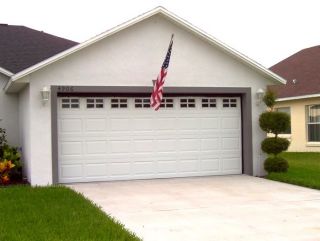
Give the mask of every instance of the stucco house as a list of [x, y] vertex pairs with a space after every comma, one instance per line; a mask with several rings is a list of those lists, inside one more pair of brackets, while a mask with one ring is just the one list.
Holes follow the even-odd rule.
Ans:
[[[259, 64], [214, 38], [162, 7], [158, 7], [88, 40], [7, 77], [3, 91], [15, 101], [13, 110], [17, 110], [19, 143], [22, 147], [26, 175], [31, 184], [43, 185], [57, 183], [102, 181], [235, 174], [262, 175], [264, 155], [260, 149], [260, 144], [265, 135], [259, 128], [258, 117], [266, 109], [261, 100], [261, 92], [269, 85], [285, 83], [285, 80]], [[157, 112], [150, 108], [149, 98], [152, 91], [152, 81], [158, 75], [172, 33], [175, 35], [172, 54], [161, 107]]]
[[281, 135], [287, 138], [291, 141], [289, 151], [295, 151], [302, 152], [307, 151], [316, 152], [320, 152], [320, 68], [320, 46], [316, 46], [310, 48], [304, 49], [296, 53], [271, 67], [270, 70], [286, 79], [287, 83], [284, 85], [271, 86], [270, 89], [276, 93], [277, 97], [277, 102], [275, 106], [276, 110], [287, 112], [291, 117], [291, 128]]

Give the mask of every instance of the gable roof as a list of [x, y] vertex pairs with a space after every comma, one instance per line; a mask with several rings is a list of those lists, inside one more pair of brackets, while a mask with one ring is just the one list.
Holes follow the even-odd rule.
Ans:
[[270, 89], [274, 91], [277, 95], [278, 100], [284, 100], [304, 98], [314, 97], [316, 95], [320, 96], [320, 46], [315, 46], [313, 47], [307, 48], [300, 51], [285, 59], [271, 67], [270, 70], [274, 72], [282, 77], [287, 80], [286, 85], [270, 86]]
[[9, 76], [17, 73], [46, 59], [58, 53], [78, 44], [79, 43], [55, 36], [23, 26], [10, 25], [6, 24], [0, 24], [0, 72]]
[[46, 66], [93, 44], [124, 29], [125, 29], [137, 23], [153, 16], [157, 14], [161, 14], [166, 17], [178, 24], [186, 28], [203, 39], [216, 46], [257, 70], [259, 72], [273, 81], [277, 83], [285, 83], [286, 81], [282, 78], [266, 68], [237, 51], [218, 40], [201, 30], [192, 25], [183, 19], [170, 12], [162, 7], [158, 7], [154, 9], [126, 22], [115, 27], [71, 48], [55, 55], [16, 74], [12, 76], [5, 89], [8, 89], [11, 84], [15, 81]]

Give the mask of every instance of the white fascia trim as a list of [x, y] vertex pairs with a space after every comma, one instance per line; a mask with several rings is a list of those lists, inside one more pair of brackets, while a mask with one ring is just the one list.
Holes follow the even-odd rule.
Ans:
[[162, 7], [158, 7], [154, 9], [137, 17], [117, 26], [90, 39], [67, 50], [55, 55], [12, 76], [12, 82], [25, 76], [46, 66], [67, 56], [88, 46], [104, 38], [114, 34], [137, 23], [154, 15], [158, 13], [162, 13], [169, 18], [174, 20], [187, 28], [201, 36], [210, 42], [218, 46], [228, 52], [234, 55], [246, 63], [252, 66], [261, 72], [272, 78], [274, 80], [284, 84], [287, 82], [285, 80], [271, 71], [244, 55], [230, 47], [201, 30], [195, 27], [186, 21], [172, 13]]
[[11, 72], [1, 67], [0, 68], [0, 73], [1, 73], [9, 77], [13, 76], [14, 74]]
[[309, 98], [320, 97], [320, 94], [312, 94], [310, 95], [306, 95], [298, 96], [290, 97], [280, 98], [276, 99], [276, 102], [287, 101], [293, 100], [304, 99]]

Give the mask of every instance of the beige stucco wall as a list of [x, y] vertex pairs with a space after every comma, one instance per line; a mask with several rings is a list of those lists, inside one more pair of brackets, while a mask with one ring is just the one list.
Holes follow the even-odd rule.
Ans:
[[320, 152], [320, 143], [307, 143], [307, 129], [306, 122], [307, 118], [306, 107], [309, 105], [320, 104], [320, 97], [316, 98], [311, 98], [295, 100], [285, 101], [278, 102], [274, 108], [285, 107], [290, 107], [291, 115], [291, 135], [283, 135], [291, 140], [291, 143], [288, 151], [307, 152]]

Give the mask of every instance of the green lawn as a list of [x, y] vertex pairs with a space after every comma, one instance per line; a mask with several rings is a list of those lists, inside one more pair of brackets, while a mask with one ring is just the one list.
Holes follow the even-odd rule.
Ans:
[[40, 187], [32, 188], [28, 186], [16, 186], [14, 187], [0, 188], [0, 240], [7, 241], [105, 241], [109, 240], [120, 241], [126, 241], [141, 240], [124, 229], [123, 226], [105, 214], [97, 207], [81, 195], [76, 193], [70, 189], [65, 187]]
[[287, 173], [272, 173], [267, 176], [268, 179], [294, 184], [298, 185], [312, 188], [320, 190], [320, 153], [313, 153], [309, 152], [305, 153], [287, 152], [281, 154], [282, 157], [288, 160], [289, 164], [289, 169]]

